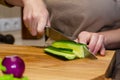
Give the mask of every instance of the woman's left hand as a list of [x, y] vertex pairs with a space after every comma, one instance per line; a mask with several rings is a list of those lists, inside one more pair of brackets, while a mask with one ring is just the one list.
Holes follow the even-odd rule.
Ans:
[[104, 40], [104, 36], [97, 33], [87, 32], [88, 31], [84, 31], [80, 33], [79, 34], [76, 40], [75, 41], [79, 43], [83, 43], [88, 45], [89, 50], [94, 54], [96, 55], [99, 51], [100, 53], [100, 55], [104, 56], [105, 54]]

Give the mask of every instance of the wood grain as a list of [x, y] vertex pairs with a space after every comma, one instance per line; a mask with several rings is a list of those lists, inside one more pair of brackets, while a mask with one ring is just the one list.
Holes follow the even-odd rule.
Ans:
[[26, 66], [26, 70], [25, 71], [24, 76], [26, 76], [30, 79], [28, 80], [109, 80], [104, 78], [104, 74], [111, 60], [114, 53], [114, 51], [106, 51], [106, 56], [104, 57], [97, 55], [98, 59], [97, 60], [93, 60], [88, 58], [83, 59], [79, 59], [68, 61], [62, 60], [49, 55], [44, 52], [44, 48], [38, 48], [34, 47], [22, 46], [14, 45], [0, 44], [0, 58], [4, 58], [6, 56], [13, 55], [17, 55], [21, 57], [25, 62]]

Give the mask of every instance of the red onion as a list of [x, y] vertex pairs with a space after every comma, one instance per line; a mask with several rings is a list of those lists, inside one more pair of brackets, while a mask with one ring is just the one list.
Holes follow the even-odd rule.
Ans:
[[15, 76], [13, 77], [21, 78], [22, 77], [25, 70], [25, 66], [24, 62], [20, 57], [16, 56], [7, 56], [3, 59], [2, 64], [2, 65], [6, 67], [6, 71], [3, 71], [4, 74], [12, 74]]

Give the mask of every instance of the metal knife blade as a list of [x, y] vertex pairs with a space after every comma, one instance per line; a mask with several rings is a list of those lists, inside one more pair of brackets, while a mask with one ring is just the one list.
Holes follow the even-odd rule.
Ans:
[[[46, 36], [52, 38], [52, 39], [57, 41], [58, 40], [67, 40], [74, 41], [72, 39], [66, 36], [60, 32], [51, 27], [46, 27], [45, 34]], [[90, 55], [89, 57], [92, 59], [96, 59], [98, 58], [89, 51]]]
[[45, 31], [46, 36], [52, 38], [52, 39], [57, 41], [58, 40], [71, 40], [71, 41], [73, 40], [69, 38], [60, 32], [51, 27], [46, 27], [46, 33]]

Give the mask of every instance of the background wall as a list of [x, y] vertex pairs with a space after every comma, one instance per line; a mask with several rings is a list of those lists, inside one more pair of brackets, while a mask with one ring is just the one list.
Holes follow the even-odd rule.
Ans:
[[0, 31], [8, 31], [21, 29], [21, 8], [19, 7], [14, 7], [10, 8], [2, 5], [0, 5]]
[[0, 18], [4, 18], [13, 17], [20, 17], [21, 13], [20, 12], [20, 7], [14, 7], [10, 8], [5, 6], [0, 5]]

